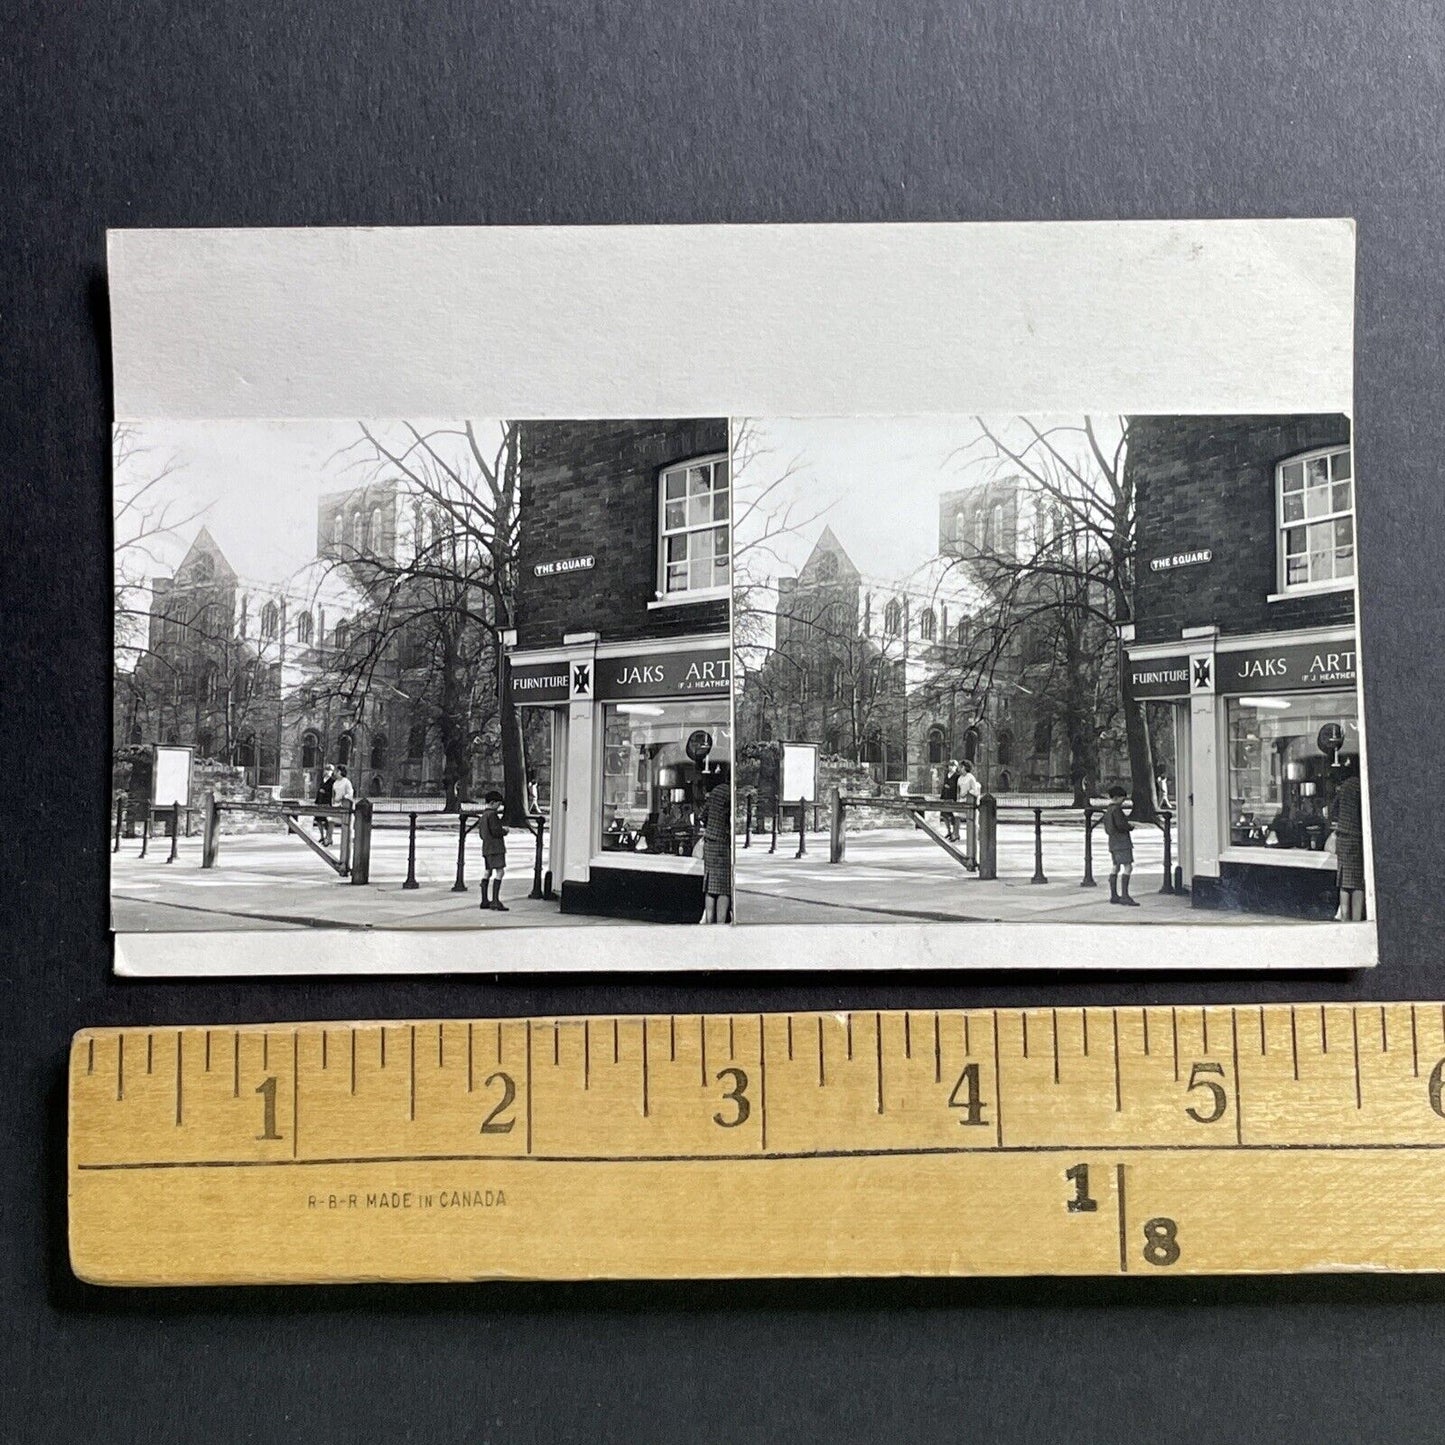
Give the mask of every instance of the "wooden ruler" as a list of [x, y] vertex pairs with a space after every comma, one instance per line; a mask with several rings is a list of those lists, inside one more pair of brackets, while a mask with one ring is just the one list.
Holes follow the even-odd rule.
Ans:
[[81, 1031], [70, 1056], [70, 1246], [76, 1274], [105, 1285], [519, 1278], [1210, 1273], [1445, 1268], [1445, 1004], [1397, 1004], [618, 1017]]

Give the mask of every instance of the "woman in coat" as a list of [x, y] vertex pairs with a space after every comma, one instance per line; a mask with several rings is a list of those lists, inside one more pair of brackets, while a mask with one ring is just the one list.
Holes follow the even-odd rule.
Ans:
[[702, 812], [703, 840], [703, 866], [705, 905], [702, 922], [707, 924], [732, 922], [733, 860], [733, 836], [731, 786], [726, 767], [721, 767], [713, 774]]

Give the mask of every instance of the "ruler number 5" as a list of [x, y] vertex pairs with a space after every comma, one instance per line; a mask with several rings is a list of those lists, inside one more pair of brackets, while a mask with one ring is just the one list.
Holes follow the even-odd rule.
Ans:
[[1208, 1091], [1211, 1102], [1202, 1110], [1191, 1104], [1185, 1111], [1189, 1117], [1201, 1124], [1211, 1124], [1220, 1120], [1227, 1110], [1228, 1098], [1223, 1084], [1217, 1081], [1224, 1076], [1224, 1067], [1216, 1062], [1195, 1062], [1192, 1066], [1186, 1093], [1201, 1089]]

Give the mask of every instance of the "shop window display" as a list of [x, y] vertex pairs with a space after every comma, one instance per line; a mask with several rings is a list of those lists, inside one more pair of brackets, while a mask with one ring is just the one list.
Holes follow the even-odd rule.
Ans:
[[701, 807], [707, 795], [706, 778], [720, 769], [732, 770], [732, 738], [727, 699], [692, 702], [621, 702], [605, 706], [602, 808], [602, 851], [690, 859], [701, 840]]
[[1323, 851], [1330, 833], [1330, 813], [1342, 759], [1359, 757], [1358, 703], [1353, 692], [1326, 692], [1228, 699], [1230, 844], [1234, 846]]

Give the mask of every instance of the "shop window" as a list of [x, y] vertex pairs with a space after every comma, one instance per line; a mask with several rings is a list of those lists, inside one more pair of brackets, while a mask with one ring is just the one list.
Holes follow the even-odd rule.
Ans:
[[730, 540], [730, 484], [727, 458], [704, 458], [663, 471], [659, 480], [659, 536], [658, 599], [683, 598], [691, 594], [715, 594], [729, 585], [731, 555]]
[[710, 780], [721, 770], [730, 777], [733, 758], [729, 703], [723, 699], [692, 702], [618, 703], [605, 705], [601, 841], [603, 852], [659, 855], [685, 860], [688, 868], [701, 838], [700, 816]]
[[937, 616], [932, 606], [923, 610], [920, 617], [919, 634], [922, 641], [931, 642], [935, 641], [937, 636]]
[[1358, 700], [1352, 690], [1227, 699], [1229, 746], [1229, 821], [1231, 846], [1322, 851], [1329, 834], [1329, 812], [1337, 782], [1337, 762], [1344, 757], [1359, 758]]
[[298, 615], [296, 621], [296, 637], [298, 644], [309, 645], [313, 642], [314, 625], [313, 618], [309, 610], [303, 610]]
[[1354, 494], [1351, 451], [1348, 447], [1314, 452], [1284, 461], [1276, 470], [1279, 591], [1324, 590], [1350, 584], [1355, 574]]

